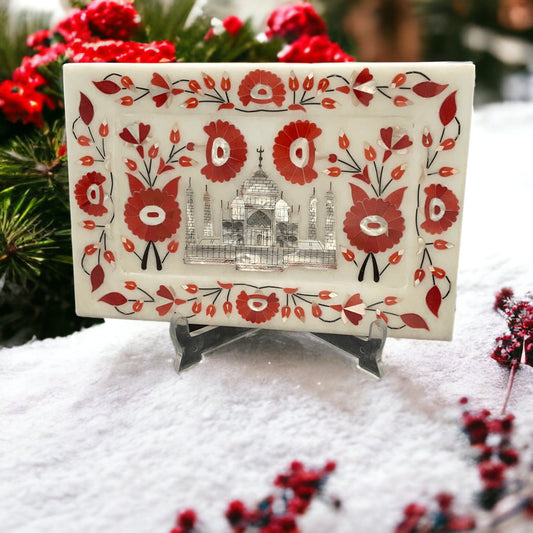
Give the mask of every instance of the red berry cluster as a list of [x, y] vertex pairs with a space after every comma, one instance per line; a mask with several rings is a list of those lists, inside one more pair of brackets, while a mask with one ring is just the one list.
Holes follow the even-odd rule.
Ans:
[[[476, 458], [478, 465], [478, 470], [483, 488], [479, 496], [480, 505], [486, 509], [492, 509], [505, 493], [506, 483], [505, 475], [508, 469], [516, 465], [519, 460], [519, 452], [511, 445], [511, 435], [513, 430], [514, 416], [510, 414], [499, 418], [491, 416], [490, 411], [486, 410], [474, 411], [464, 410], [462, 416], [462, 426], [469, 439], [471, 445], [476, 452]], [[462, 398], [461, 403], [466, 406], [468, 399]]]
[[178, 514], [175, 527], [169, 533], [194, 533], [197, 520], [197, 516], [195, 511], [191, 509], [186, 509]]
[[[302, 463], [295, 461], [290, 465], [288, 471], [277, 476], [273, 484], [282, 491], [275, 495], [270, 495], [263, 499], [253, 508], [247, 508], [245, 504], [239, 500], [232, 501], [228, 506], [225, 515], [233, 533], [300, 533], [297, 522], [297, 517], [305, 513], [315, 496], [323, 496], [326, 483], [330, 475], [335, 470], [336, 464], [330, 461], [321, 469], [306, 469]], [[195, 511], [189, 509], [179, 513], [174, 527], [169, 533], [196, 533], [197, 517]], [[340, 505], [340, 500], [330, 498], [329, 502], [337, 509]]]
[[439, 493], [435, 499], [437, 505], [437, 509], [430, 509], [426, 506], [415, 503], [410, 504], [405, 507], [403, 521], [395, 528], [395, 533], [441, 533], [459, 531], [472, 531], [477, 526], [474, 517], [470, 515], [460, 515], [455, 513], [452, 508], [453, 502], [453, 496], [447, 493]]
[[[328, 462], [322, 469], [306, 469], [302, 463], [294, 461], [286, 472], [278, 475], [273, 484], [281, 489], [281, 494], [276, 496], [270, 495], [265, 498], [253, 509], [248, 509], [243, 502], [237, 500], [230, 503], [226, 512], [226, 517], [234, 533], [254, 532], [263, 533], [299, 533], [297, 522], [297, 516], [302, 515], [306, 512], [314, 497], [318, 495], [323, 495], [325, 486], [330, 474], [334, 471], [336, 466], [334, 462]], [[340, 500], [331, 500], [335, 508], [340, 506]]]
[[514, 294], [512, 290], [508, 288], [503, 288], [497, 293], [494, 306], [495, 309], [503, 313], [506, 317], [509, 333], [501, 336], [496, 339], [496, 347], [491, 356], [501, 364], [511, 368], [521, 363], [533, 366], [533, 303], [531, 299], [523, 301], [518, 301], [514, 299]]

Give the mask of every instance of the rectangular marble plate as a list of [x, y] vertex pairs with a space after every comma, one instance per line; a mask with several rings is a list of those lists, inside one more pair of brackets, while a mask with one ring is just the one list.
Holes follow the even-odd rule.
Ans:
[[453, 328], [460, 233], [474, 82], [474, 66], [467, 63], [370, 64], [344, 63], [334, 64], [70, 64], [64, 70], [73, 249], [77, 312], [84, 316], [168, 320], [177, 312], [193, 323], [350, 334], [365, 334], [371, 321], [381, 317], [388, 325], [390, 336], [449, 339]]

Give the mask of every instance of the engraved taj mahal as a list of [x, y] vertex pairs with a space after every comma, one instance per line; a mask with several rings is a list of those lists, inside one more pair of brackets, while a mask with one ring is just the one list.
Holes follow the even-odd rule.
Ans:
[[[283, 197], [283, 192], [262, 168], [263, 148], [258, 148], [259, 162], [257, 170], [240, 185], [232, 201], [221, 200], [219, 214], [215, 219], [212, 199], [207, 186], [201, 198], [194, 192], [190, 182], [186, 192], [186, 243], [184, 261], [189, 264], [234, 264], [237, 270], [283, 270], [288, 267], [325, 268], [336, 268], [335, 203], [335, 198], [331, 187], [320, 199], [314, 189], [303, 205], [290, 206]], [[202, 220], [196, 220], [195, 213], [196, 202], [201, 202]], [[307, 210], [305, 228], [300, 221], [303, 208]]]

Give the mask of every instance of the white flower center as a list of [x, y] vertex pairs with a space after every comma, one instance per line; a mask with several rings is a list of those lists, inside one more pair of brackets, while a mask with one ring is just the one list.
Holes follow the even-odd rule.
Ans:
[[87, 198], [90, 203], [95, 205], [99, 205], [101, 202], [101, 197], [102, 191], [100, 186], [96, 184], [92, 184], [88, 187], [87, 192]]
[[211, 150], [211, 157], [212, 161], [215, 166], [219, 167], [225, 164], [228, 160], [230, 156], [230, 147], [229, 143], [225, 139], [221, 137], [217, 137], [213, 142]]
[[436, 222], [440, 221], [443, 217], [446, 211], [446, 206], [444, 202], [439, 198], [431, 198], [429, 205], [429, 217], [431, 221]]
[[289, 153], [291, 162], [299, 168], [304, 168], [308, 164], [309, 160], [309, 144], [307, 139], [303, 137], [299, 137], [292, 142], [290, 146]]
[[151, 226], [155, 226], [160, 224], [164, 222], [166, 215], [165, 211], [161, 207], [154, 205], [147, 205], [140, 211], [139, 216], [140, 220], [146, 225]]
[[259, 83], [255, 85], [252, 89], [250, 93], [252, 99], [261, 101], [264, 100], [268, 100], [272, 99], [273, 95], [272, 87], [268, 85]]
[[369, 236], [379, 236], [388, 233], [388, 224], [386, 220], [382, 217], [378, 215], [368, 215], [362, 219], [360, 223], [360, 227], [363, 232]]
[[249, 307], [252, 311], [259, 312], [263, 311], [267, 307], [268, 303], [266, 299], [264, 298], [251, 297], [248, 301], [247, 303]]

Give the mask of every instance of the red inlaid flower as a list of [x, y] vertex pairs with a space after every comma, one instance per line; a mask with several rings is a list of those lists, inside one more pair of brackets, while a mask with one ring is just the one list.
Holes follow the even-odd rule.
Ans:
[[241, 317], [250, 322], [255, 323], [262, 323], [267, 321], [277, 314], [280, 306], [280, 302], [274, 292], [269, 295], [258, 293], [248, 294], [244, 291], [241, 291], [236, 300], [236, 308]]
[[152, 97], [157, 107], [162, 107], [165, 103], [168, 107], [172, 100], [172, 96], [180, 94], [184, 92], [183, 89], [173, 87], [173, 86], [168, 77], [164, 77], [158, 73], [153, 73], [151, 81], [151, 84], [155, 86], [156, 88]]
[[285, 88], [281, 78], [275, 74], [265, 70], [257, 69], [247, 74], [243, 79], [239, 87], [238, 96], [245, 107], [251, 102], [258, 104], [268, 104], [272, 103], [281, 108], [285, 98]]
[[346, 302], [343, 307], [341, 315], [344, 323], [348, 321], [357, 326], [364, 316], [366, 312], [366, 306], [361, 298], [359, 293], [358, 293], [351, 296]]
[[354, 199], [354, 204], [346, 214], [344, 222], [344, 230], [349, 239], [350, 244], [367, 253], [373, 253], [382, 252], [396, 245], [400, 240], [405, 228], [404, 219], [399, 208], [403, 197], [404, 188], [394, 192], [385, 199], [379, 198], [369, 198], [359, 187], [352, 186], [352, 195]]
[[146, 241], [163, 241], [173, 235], [180, 226], [181, 216], [181, 212], [179, 206], [174, 197], [170, 192], [164, 189], [149, 189], [137, 189], [127, 200], [124, 211], [124, 218], [127, 225], [131, 232], [140, 238]]
[[76, 200], [80, 208], [85, 212], [93, 216], [100, 216], [107, 213], [108, 209], [103, 205], [104, 197], [103, 184], [106, 178], [98, 172], [89, 172], [80, 179], [75, 186], [74, 192]]
[[288, 181], [294, 184], [298, 184], [302, 185], [310, 182], [318, 176], [317, 172], [313, 168], [315, 157], [315, 147], [314, 140], [322, 133], [321, 129], [311, 122], [298, 120], [287, 125], [279, 132], [274, 142], [273, 155], [274, 163], [278, 171]]
[[407, 152], [408, 148], [413, 144], [409, 137], [402, 128], [396, 127], [390, 127], [386, 128], [381, 128], [380, 133], [380, 139], [378, 142], [385, 150], [383, 158], [383, 163], [391, 156], [393, 152], [403, 155]]
[[353, 74], [350, 85], [352, 92], [352, 99], [354, 104], [362, 103], [364, 106], [368, 106], [373, 98], [373, 96], [376, 91], [376, 85], [372, 75], [368, 68], [364, 68], [361, 72]]
[[208, 134], [209, 137], [206, 148], [206, 155], [207, 165], [202, 168], [201, 172], [208, 179], [214, 182], [225, 182], [235, 177], [245, 163], [247, 154], [247, 145], [243, 136], [239, 129], [226, 121], [217, 120], [204, 127], [204, 131]]
[[457, 219], [459, 212], [459, 201], [453, 192], [446, 187], [439, 184], [433, 184], [423, 189], [426, 194], [426, 199], [424, 209], [425, 220], [421, 224], [422, 229], [431, 234], [439, 234], [450, 228]]

